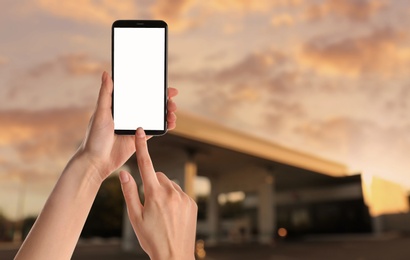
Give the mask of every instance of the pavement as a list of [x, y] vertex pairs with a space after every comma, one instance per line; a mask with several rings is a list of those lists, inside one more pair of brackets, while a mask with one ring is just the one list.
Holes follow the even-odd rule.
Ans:
[[[387, 259], [402, 260], [406, 260], [410, 259], [410, 237], [395, 236], [372, 239], [339, 239], [335, 238], [313, 239], [294, 241], [279, 241], [269, 246], [263, 246], [255, 244], [247, 244], [225, 245], [214, 247], [205, 247], [206, 253], [204, 260], [249, 260], [271, 260], [322, 259], [343, 260], [347, 259], [360, 260]], [[96, 259], [101, 260], [145, 260], [150, 258], [145, 255], [123, 252], [118, 243], [102, 243], [98, 244], [84, 244], [78, 245], [72, 258], [74, 260]], [[3, 245], [0, 245], [0, 260], [14, 259], [13, 258], [18, 249], [18, 245]]]

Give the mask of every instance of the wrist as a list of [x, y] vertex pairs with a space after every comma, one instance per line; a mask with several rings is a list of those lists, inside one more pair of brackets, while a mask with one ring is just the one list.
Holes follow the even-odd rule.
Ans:
[[76, 151], [78, 152], [72, 157], [68, 163], [64, 172], [68, 169], [73, 169], [73, 174], [77, 174], [81, 179], [88, 181], [91, 185], [99, 187], [105, 179], [101, 169], [98, 165], [96, 161], [89, 157], [86, 153], [80, 151]]

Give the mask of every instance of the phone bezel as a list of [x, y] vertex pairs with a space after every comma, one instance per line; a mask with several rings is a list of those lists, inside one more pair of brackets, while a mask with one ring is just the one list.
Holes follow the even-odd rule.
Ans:
[[112, 24], [111, 33], [111, 65], [112, 73], [111, 73], [114, 86], [112, 96], [112, 115], [114, 122], [114, 130], [115, 134], [122, 135], [135, 135], [136, 129], [115, 129], [114, 106], [115, 108], [114, 101], [115, 82], [114, 75], [114, 28], [165, 28], [165, 47], [164, 74], [165, 72], [164, 79], [164, 130], [143, 129], [147, 135], [164, 135], [167, 131], [167, 91], [168, 80], [167, 78], [168, 42], [168, 29], [167, 23], [161, 20], [117, 20]]

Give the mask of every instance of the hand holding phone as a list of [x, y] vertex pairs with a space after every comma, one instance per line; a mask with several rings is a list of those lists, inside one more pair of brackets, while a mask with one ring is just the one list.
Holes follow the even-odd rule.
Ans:
[[147, 135], [161, 135], [166, 133], [167, 127], [167, 25], [164, 21], [152, 20], [118, 20], [113, 23], [112, 28], [112, 73], [114, 85], [112, 110], [114, 122], [114, 130], [116, 134], [134, 135], [137, 128], [142, 127], [145, 131]]

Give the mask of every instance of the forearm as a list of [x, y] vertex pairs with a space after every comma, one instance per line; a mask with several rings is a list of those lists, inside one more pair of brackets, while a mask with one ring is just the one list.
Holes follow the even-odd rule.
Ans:
[[100, 180], [93, 178], [95, 169], [86, 164], [83, 160], [74, 157], [67, 166], [60, 177], [28, 236], [16, 256], [16, 259], [70, 259], [75, 247], [95, 197], [101, 184]]

